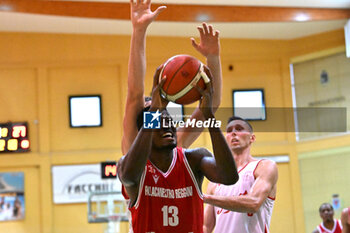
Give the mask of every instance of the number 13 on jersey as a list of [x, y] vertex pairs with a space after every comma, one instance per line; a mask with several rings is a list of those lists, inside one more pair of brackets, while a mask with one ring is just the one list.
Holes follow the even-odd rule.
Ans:
[[178, 225], [179, 224], [178, 209], [176, 206], [170, 206], [164, 205], [166, 206], [163, 206], [161, 210], [162, 210], [163, 214], [163, 226], [171, 226], [173, 227]]

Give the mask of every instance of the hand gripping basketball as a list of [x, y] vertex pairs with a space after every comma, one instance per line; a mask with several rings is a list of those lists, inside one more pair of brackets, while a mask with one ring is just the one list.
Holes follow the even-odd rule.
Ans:
[[204, 69], [204, 65], [197, 59], [191, 56], [187, 55], [177, 55], [172, 57], [165, 62], [160, 72], [159, 76], [159, 80], [166, 79], [161, 89], [161, 94], [166, 100], [174, 102], [180, 104], [190, 104], [198, 100], [202, 97], [201, 93], [194, 87], [198, 87], [202, 89], [206, 89], [206, 84], [210, 82], [210, 80], [206, 73]]

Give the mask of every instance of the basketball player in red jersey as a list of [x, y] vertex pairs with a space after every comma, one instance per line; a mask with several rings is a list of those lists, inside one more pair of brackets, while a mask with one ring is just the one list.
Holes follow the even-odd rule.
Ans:
[[[160, 84], [156, 83], [159, 76], [159, 68], [154, 77], [154, 88], [152, 94], [151, 112], [161, 112], [161, 129], [146, 129], [142, 127], [127, 154], [119, 160], [117, 169], [119, 177], [127, 193], [123, 195], [129, 200], [129, 209], [131, 213], [131, 232], [138, 233], [166, 233], [203, 233], [203, 199], [201, 191], [201, 187], [204, 176], [215, 183], [232, 184], [238, 180], [238, 173], [231, 152], [219, 127], [210, 127], [209, 131], [211, 138], [214, 156], [204, 148], [199, 148], [187, 150], [177, 146], [176, 128], [171, 125], [164, 125], [163, 120], [171, 124], [171, 118], [165, 109], [167, 102], [160, 95], [160, 88], [166, 79], [163, 79]], [[199, 107], [205, 119], [215, 120], [212, 105], [212, 86], [209, 82], [205, 90], [197, 89], [202, 95]], [[207, 75], [211, 76], [207, 69]]]
[[350, 207], [343, 209], [341, 216], [341, 220], [343, 228], [343, 233], [350, 233]]
[[[146, 70], [145, 45], [146, 47], [146, 32], [148, 27], [166, 7], [162, 6], [151, 12], [151, 0], [142, 1], [138, 0], [130, 0], [131, 12], [131, 19], [133, 27], [128, 68], [128, 87], [127, 96], [123, 121], [122, 153], [126, 154], [135, 139], [138, 132], [136, 123], [137, 115], [142, 111], [144, 107], [149, 106], [150, 102], [145, 102], [144, 93], [144, 82]], [[221, 99], [222, 81], [220, 55], [219, 32], [213, 30], [212, 26], [203, 23], [202, 27], [198, 27], [200, 35], [200, 42], [198, 45], [194, 39], [195, 38], [191, 38], [193, 47], [207, 58], [207, 65], [213, 75], [212, 83], [214, 91], [212, 103], [214, 111], [219, 107]], [[186, 148], [192, 144], [200, 134], [199, 130], [195, 131], [189, 128], [180, 128], [177, 133], [177, 142], [179, 146]], [[191, 118], [204, 120], [202, 112], [197, 108], [193, 113]]]
[[320, 206], [319, 210], [320, 216], [323, 221], [321, 222], [313, 232], [314, 233], [342, 233], [342, 226], [340, 221], [335, 219], [334, 218], [334, 211], [332, 205], [328, 203], [324, 203]]

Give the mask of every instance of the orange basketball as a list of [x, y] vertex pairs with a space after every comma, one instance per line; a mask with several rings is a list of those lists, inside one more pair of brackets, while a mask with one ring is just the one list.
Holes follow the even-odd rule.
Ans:
[[189, 104], [194, 102], [200, 99], [201, 95], [198, 91], [194, 86], [198, 86], [202, 89], [206, 89], [206, 84], [210, 81], [208, 77], [204, 71], [204, 65], [197, 59], [191, 56], [187, 55], [176, 55], [167, 60], [164, 64], [159, 76], [159, 79], [166, 78], [166, 80], [161, 89], [161, 93], [164, 98], [170, 101], [180, 104]]

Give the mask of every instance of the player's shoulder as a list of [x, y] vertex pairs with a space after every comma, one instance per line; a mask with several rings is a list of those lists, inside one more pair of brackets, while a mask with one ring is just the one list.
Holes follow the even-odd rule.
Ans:
[[277, 169], [277, 165], [276, 162], [270, 159], [262, 159], [258, 160], [259, 165], [258, 166], [272, 167], [276, 167]]
[[204, 158], [208, 158], [212, 156], [212, 155], [207, 149], [203, 148], [194, 148], [192, 149], [185, 149], [184, 151], [184, 155], [188, 161], [192, 169], [193, 170], [197, 170], [198, 166], [202, 163], [203, 159]]
[[268, 159], [261, 159], [260, 161], [259, 159], [255, 172], [253, 172], [257, 175], [263, 174], [267, 174], [276, 175], [277, 177], [278, 172], [277, 165], [275, 161]]
[[212, 157], [212, 154], [205, 148], [197, 147], [199, 148], [184, 149], [184, 155], [185, 155], [187, 159], [192, 160], [200, 160], [205, 157]]
[[197, 156], [199, 155], [206, 156], [211, 154], [207, 149], [202, 147], [197, 147], [199, 148], [190, 148], [184, 149], [184, 153], [185, 153], [187, 157], [187, 155], [192, 156]]

